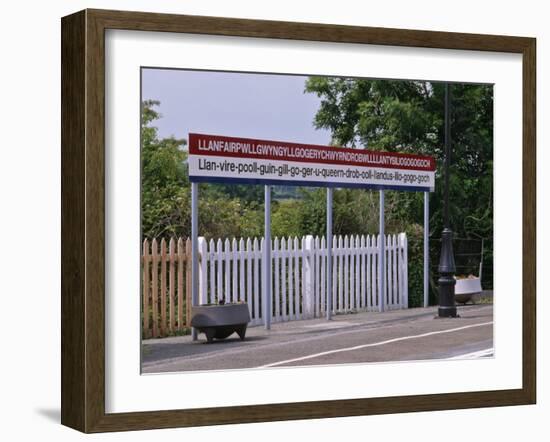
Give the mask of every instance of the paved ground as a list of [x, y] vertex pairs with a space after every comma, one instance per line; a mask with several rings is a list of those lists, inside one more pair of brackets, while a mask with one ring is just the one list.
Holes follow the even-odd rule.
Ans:
[[437, 308], [400, 310], [381, 313], [362, 313], [338, 315], [331, 321], [320, 319], [275, 323], [269, 332], [262, 327], [252, 327], [248, 329], [245, 341], [240, 341], [236, 334], [225, 340], [206, 345], [205, 335], [199, 335], [199, 340], [194, 342], [187, 336], [148, 340], [143, 342], [142, 353], [142, 372], [147, 373], [254, 368], [281, 366], [298, 366], [434, 359], [465, 357], [485, 357], [493, 355], [493, 305], [470, 305], [458, 307], [460, 318], [435, 319]]

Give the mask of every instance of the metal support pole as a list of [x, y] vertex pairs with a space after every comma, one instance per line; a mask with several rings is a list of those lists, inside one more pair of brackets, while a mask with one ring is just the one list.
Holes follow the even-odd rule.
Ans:
[[[191, 186], [191, 294], [192, 306], [198, 305], [198, 249], [198, 183], [192, 181]], [[193, 326], [192, 331], [192, 340], [197, 340], [198, 332]]]
[[423, 267], [424, 275], [424, 292], [423, 290], [424, 298], [424, 307], [428, 307], [429, 303], [429, 192], [424, 192], [424, 257], [424, 269]]
[[385, 197], [384, 190], [379, 190], [379, 256], [378, 279], [378, 285], [379, 311], [382, 312], [385, 310], [385, 280], [386, 276], [385, 259], [385, 219], [384, 215]]
[[457, 311], [455, 303], [455, 286], [456, 282], [454, 276], [456, 270], [452, 243], [453, 233], [450, 228], [449, 217], [449, 181], [451, 154], [451, 114], [450, 109], [451, 103], [450, 88], [447, 82], [445, 88], [445, 177], [444, 200], [444, 228], [442, 234], [442, 244], [440, 260], [438, 269], [440, 274], [439, 281], [439, 300], [438, 317], [457, 317]]
[[272, 274], [271, 251], [272, 246], [271, 241], [271, 187], [267, 185], [264, 188], [264, 254], [263, 258], [264, 266], [264, 297], [263, 301], [264, 319], [265, 330], [270, 330], [272, 311], [272, 299], [271, 295], [272, 283]]
[[332, 287], [332, 216], [333, 189], [329, 187], [327, 188], [326, 201], [326, 235], [327, 257], [327, 263], [326, 272], [327, 276], [326, 281], [327, 285], [326, 290], [327, 295], [326, 316], [326, 320], [331, 320], [332, 314], [332, 302], [333, 298]]

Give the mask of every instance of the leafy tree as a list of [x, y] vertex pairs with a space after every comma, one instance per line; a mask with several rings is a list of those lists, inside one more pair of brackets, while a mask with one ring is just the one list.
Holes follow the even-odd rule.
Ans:
[[[444, 158], [444, 84], [415, 81], [377, 80], [322, 77], [309, 77], [304, 90], [321, 98], [321, 106], [314, 119], [314, 127], [330, 129], [333, 145], [379, 150], [425, 154], [434, 156], [438, 165], [436, 175], [436, 192], [431, 198], [432, 229], [439, 234], [442, 227], [442, 215], [443, 185], [441, 172]], [[450, 188], [450, 213], [454, 231], [459, 236], [492, 237], [492, 206], [493, 102], [492, 85], [457, 84], [452, 86], [452, 164]], [[388, 203], [397, 213], [390, 212], [390, 216], [394, 215], [409, 222], [420, 222], [422, 214], [422, 195], [413, 193], [393, 192], [388, 195]]]
[[[314, 119], [314, 127], [330, 129], [333, 145], [378, 150], [427, 154], [435, 157], [437, 165], [435, 191], [430, 198], [431, 217], [430, 222], [432, 237], [439, 238], [443, 225], [443, 183], [442, 169], [444, 158], [444, 84], [432, 82], [315, 77], [310, 77], [305, 84], [305, 92], [314, 93], [321, 98], [321, 105]], [[452, 161], [450, 183], [450, 222], [456, 238], [493, 238], [493, 192], [492, 188], [493, 128], [493, 90], [491, 85], [453, 84], [451, 88], [452, 98], [451, 126], [452, 130]], [[400, 192], [387, 192], [386, 201], [387, 230], [391, 231], [390, 225], [409, 233], [410, 263], [418, 262], [422, 231], [423, 197], [420, 193]], [[354, 191], [347, 190], [334, 193], [335, 227], [337, 214], [342, 212], [346, 221], [340, 227], [346, 232], [376, 222], [377, 211], [372, 210], [376, 202], [361, 200], [356, 193], [352, 200], [341, 196]], [[359, 227], [348, 220], [349, 215], [361, 220]], [[366, 216], [362, 217], [362, 204], [370, 208]], [[492, 256], [491, 241], [485, 255]], [[317, 210], [318, 217], [322, 216], [322, 210]], [[486, 281], [486, 285], [491, 285], [493, 281]], [[412, 286], [417, 285], [412, 277]]]
[[[190, 184], [185, 163], [187, 159], [186, 140], [172, 137], [159, 139], [158, 130], [153, 123], [162, 116], [155, 109], [160, 103], [155, 100], [147, 100], [142, 103], [141, 130], [141, 153], [142, 171], [141, 184], [142, 238], [178, 236], [189, 236], [191, 216], [190, 209]], [[201, 184], [199, 192], [199, 231], [201, 235], [210, 238], [249, 236], [260, 236], [263, 232], [263, 186], [240, 186], [209, 184]]]
[[169, 138], [159, 139], [157, 128], [150, 124], [161, 116], [153, 108], [159, 105], [159, 101], [149, 100], [142, 103], [141, 132], [142, 191], [141, 196], [142, 224], [142, 235], [149, 238], [177, 234], [183, 231], [189, 230], [190, 217], [188, 208], [189, 204], [189, 184], [184, 162], [187, 156], [183, 148], [187, 142], [182, 139]]

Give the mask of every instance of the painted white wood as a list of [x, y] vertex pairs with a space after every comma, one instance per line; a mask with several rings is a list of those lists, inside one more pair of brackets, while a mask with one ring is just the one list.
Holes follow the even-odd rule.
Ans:
[[385, 273], [386, 277], [384, 281], [385, 281], [385, 289], [386, 295], [385, 300], [386, 298], [385, 304], [388, 308], [388, 310], [391, 305], [391, 253], [390, 248], [391, 244], [390, 239], [391, 238], [388, 234], [385, 238]]
[[293, 250], [294, 252], [293, 241], [289, 236], [287, 245], [288, 245], [288, 299], [288, 316], [290, 321], [296, 319], [295, 315], [294, 292], [294, 279], [293, 281], [294, 268], [293, 263], [294, 259]]
[[370, 242], [370, 238], [367, 234], [364, 239], [363, 262], [364, 288], [363, 308], [369, 311], [371, 304], [370, 294], [371, 286], [371, 282], [370, 267], [371, 263], [370, 256], [371, 249]]
[[379, 273], [378, 283], [379, 295], [379, 312], [383, 312], [387, 304], [386, 297], [387, 282], [386, 281], [386, 271], [387, 267], [386, 263], [385, 240], [385, 191], [380, 189], [379, 194], [379, 235], [378, 244], [379, 250], [378, 259], [379, 263], [378, 267]]
[[387, 254], [388, 258], [387, 269], [387, 278], [388, 300], [388, 306], [393, 310], [394, 302], [393, 296], [392, 275], [393, 261], [392, 244], [392, 240], [391, 235], [387, 235], [386, 239], [387, 247]]
[[283, 236], [281, 239], [281, 287], [282, 285], [281, 298], [282, 298], [281, 307], [283, 311], [283, 321], [288, 321], [288, 312], [287, 299], [286, 293], [288, 277], [287, 276], [286, 262], [287, 256], [286, 240]]
[[217, 246], [216, 251], [217, 257], [216, 261], [217, 267], [217, 295], [214, 301], [215, 302], [219, 301], [222, 298], [223, 294], [222, 278], [223, 274], [223, 263], [222, 259], [223, 257], [223, 253], [222, 242], [219, 238], [216, 244]]
[[391, 283], [392, 279], [392, 265], [391, 236], [387, 234], [386, 239], [386, 278], [387, 302], [388, 310], [393, 308], [393, 288]]
[[343, 300], [344, 302], [344, 290], [343, 283], [344, 279], [343, 266], [344, 257], [343, 256], [343, 239], [341, 235], [338, 239], [337, 253], [338, 257], [338, 307], [335, 311], [342, 311], [344, 305]]
[[356, 237], [352, 235], [350, 238], [350, 298], [350, 308], [353, 312], [358, 308], [357, 301], [357, 290], [359, 286], [358, 280], [359, 276], [357, 269], [357, 261], [360, 260], [359, 245]]
[[214, 304], [215, 300], [216, 287], [215, 280], [216, 275], [215, 266], [215, 259], [216, 255], [215, 250], [215, 244], [213, 239], [210, 239], [208, 246], [209, 275], [210, 282], [209, 287], [209, 302]]
[[349, 238], [349, 247], [348, 251], [349, 269], [349, 298], [348, 311], [352, 311], [355, 310], [355, 282], [356, 278], [355, 267], [356, 249], [355, 242], [355, 238], [352, 234]]
[[385, 279], [384, 277], [385, 298], [385, 302], [384, 309], [389, 310], [391, 305], [391, 301], [390, 292], [391, 288], [389, 282], [391, 279], [391, 264], [389, 261], [390, 256], [389, 245], [389, 237], [385, 235], [384, 248], [384, 265], [385, 265], [384, 269]]
[[326, 274], [327, 256], [325, 236], [321, 236], [321, 241], [319, 254], [320, 258], [320, 307], [319, 305], [320, 312], [320, 316], [326, 314], [326, 291], [327, 287]]
[[315, 277], [314, 273], [315, 269], [314, 238], [311, 234], [304, 238], [304, 255], [302, 260], [303, 264], [303, 284], [304, 312], [306, 318], [313, 318], [315, 315]]
[[361, 288], [361, 279], [360, 281], [361, 273], [361, 244], [359, 239], [359, 235], [355, 235], [355, 302], [353, 308], [358, 310], [361, 308], [361, 304], [359, 292]]
[[274, 301], [273, 320], [276, 321], [280, 318], [281, 314], [280, 309], [280, 287], [279, 260], [279, 240], [276, 236], [273, 243], [272, 258], [274, 262], [274, 271], [273, 275], [274, 285], [274, 290], [273, 297]]
[[359, 271], [361, 275], [361, 288], [359, 292], [359, 306], [361, 309], [365, 309], [367, 305], [366, 298], [367, 287], [366, 266], [367, 259], [366, 250], [366, 244], [365, 235], [361, 235], [361, 239], [359, 241], [359, 247], [361, 254], [361, 260], [359, 268]]
[[397, 239], [394, 233], [392, 236], [392, 256], [393, 254], [392, 282], [394, 298], [394, 304], [396, 308], [400, 308], [400, 300], [397, 282], [397, 259], [398, 255], [397, 254], [398, 250]]
[[231, 302], [231, 288], [230, 279], [231, 267], [230, 269], [231, 261], [230, 244], [229, 239], [225, 239], [224, 244], [224, 250], [223, 254], [224, 262], [224, 297], [226, 302]]
[[199, 269], [199, 277], [198, 279], [199, 285], [198, 289], [199, 293], [199, 304], [208, 304], [207, 295], [207, 258], [208, 260], [207, 254], [206, 241], [204, 237], [198, 237], [198, 243]]
[[314, 284], [313, 289], [313, 317], [320, 317], [320, 282], [319, 278], [320, 274], [320, 239], [317, 235], [314, 239], [312, 254], [313, 270], [313, 276], [312, 274]]
[[233, 238], [232, 242], [231, 253], [231, 269], [232, 291], [231, 302], [236, 303], [238, 300], [238, 280], [239, 276], [238, 271], [238, 244], [236, 238]]
[[300, 247], [300, 251], [301, 259], [299, 284], [301, 292], [301, 298], [300, 296], [301, 304], [301, 315], [302, 319], [308, 318], [307, 304], [309, 300], [306, 297], [306, 291], [307, 279], [305, 276], [306, 262], [308, 258], [307, 253], [305, 239], [307, 237], [303, 237], [299, 241]]
[[250, 238], [247, 238], [246, 245], [246, 268], [247, 276], [246, 287], [247, 285], [246, 295], [245, 299], [248, 305], [249, 309], [250, 317], [253, 318], [252, 293], [252, 243]]
[[[381, 273], [379, 267], [379, 248], [382, 240], [376, 236], [333, 236], [333, 285], [331, 289], [334, 294], [333, 313], [344, 313], [352, 311], [378, 311], [378, 293], [379, 275], [384, 274], [385, 289], [384, 298], [387, 309], [408, 308], [407, 239], [405, 233], [384, 236], [385, 269]], [[328, 291], [327, 282], [327, 250], [325, 237], [314, 237], [310, 235], [302, 238], [274, 238], [271, 255], [272, 277], [272, 321], [319, 317], [326, 313]], [[247, 301], [252, 318], [251, 325], [263, 324], [264, 314], [260, 309], [264, 285], [264, 273], [263, 257], [264, 239], [231, 239], [205, 241], [202, 237], [197, 247], [201, 257], [198, 279], [200, 303], [217, 302], [224, 294], [227, 302]]]
[[271, 308], [267, 309], [267, 305], [264, 305], [264, 301], [267, 304], [272, 297], [270, 287], [272, 291], [272, 284], [269, 288], [269, 282], [270, 278], [268, 274], [272, 273], [272, 266], [270, 269], [266, 262], [266, 258], [269, 254], [269, 262], [272, 265], [271, 248], [268, 254], [267, 250], [268, 243], [266, 241], [264, 236], [260, 242], [260, 248], [261, 252], [260, 259], [260, 271], [261, 275], [260, 280], [261, 286], [260, 313], [263, 323], [266, 327], [266, 329], [270, 329], [270, 320], [267, 323], [266, 312], [269, 312], [270, 319], [272, 315], [272, 303]]
[[373, 270], [377, 274], [373, 274], [374, 284], [374, 289], [377, 291], [373, 295], [373, 304], [376, 308], [378, 312], [380, 308], [379, 305], [380, 299], [379, 292], [380, 292], [379, 288], [379, 284], [380, 280], [379, 281], [380, 274], [379, 267], [380, 259], [379, 261], [380, 255], [380, 249], [379, 236], [375, 236], [376, 250], [376, 255], [373, 255]]
[[349, 275], [350, 277], [349, 270], [349, 239], [347, 235], [345, 235], [344, 240], [342, 253], [343, 257], [343, 268], [344, 298], [343, 311], [348, 312], [350, 307], [349, 302]]
[[404, 266], [403, 259], [403, 235], [401, 232], [398, 237], [399, 249], [399, 268], [397, 277], [399, 281], [399, 296], [401, 308], [404, 308], [405, 302], [405, 289], [403, 275]]
[[239, 301], [245, 301], [245, 247], [243, 238], [240, 238], [238, 246], [239, 268]]
[[391, 259], [391, 277], [390, 282], [392, 289], [392, 304], [393, 308], [397, 308], [399, 304], [396, 283], [396, 253], [395, 236], [393, 235], [389, 237], [391, 245], [390, 249], [392, 258]]
[[259, 258], [259, 244], [257, 238], [254, 238], [253, 243], [253, 308], [254, 314], [253, 316], [255, 325], [256, 324], [260, 323], [260, 314], [259, 307], [260, 289], [259, 278], [260, 276], [259, 271], [260, 267]]
[[338, 265], [338, 257], [339, 257], [338, 253], [337, 238], [334, 234], [332, 244], [333, 245], [332, 252], [333, 257], [332, 262], [332, 276], [333, 274], [332, 283], [332, 306], [331, 304], [332, 313], [336, 313], [337, 309], [337, 298], [336, 296], [338, 288], [338, 279], [337, 275]]
[[402, 273], [403, 283], [403, 295], [402, 308], [408, 309], [408, 242], [407, 238], [406, 233], [403, 233], [403, 246], [402, 244], [403, 252], [403, 269]]
[[373, 305], [376, 306], [376, 310], [379, 311], [380, 308], [379, 305], [380, 298], [379, 293], [380, 292], [379, 287], [379, 275], [380, 277], [379, 267], [380, 249], [379, 236], [373, 237], [376, 245], [376, 250], [375, 248], [376, 253], [373, 257], [373, 271], [377, 273], [373, 275], [374, 282], [373, 286], [373, 290], [376, 290], [376, 292], [373, 292]]
[[300, 251], [298, 238], [294, 236], [294, 253], [295, 257], [294, 264], [294, 299], [295, 319], [300, 319], [302, 315], [301, 308], [300, 275]]

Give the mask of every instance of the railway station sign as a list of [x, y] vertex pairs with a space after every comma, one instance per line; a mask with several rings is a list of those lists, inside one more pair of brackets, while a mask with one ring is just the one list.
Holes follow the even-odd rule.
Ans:
[[321, 187], [343, 187], [419, 191], [433, 191], [435, 183], [435, 161], [433, 157], [400, 153], [372, 151], [367, 150], [286, 142], [189, 133], [189, 177], [191, 182], [210, 182]]

